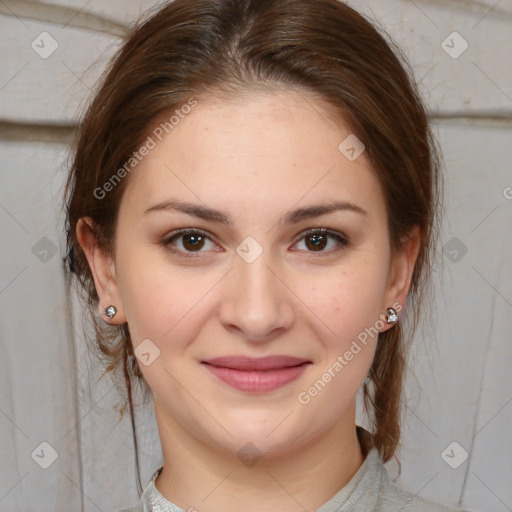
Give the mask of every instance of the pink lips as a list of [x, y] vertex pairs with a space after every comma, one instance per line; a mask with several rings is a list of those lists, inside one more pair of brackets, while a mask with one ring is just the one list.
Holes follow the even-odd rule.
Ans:
[[242, 356], [225, 356], [201, 362], [205, 367], [225, 383], [239, 390], [249, 392], [270, 392], [287, 384], [298, 378], [311, 362], [303, 359], [289, 356], [269, 356], [261, 358], [253, 358]]

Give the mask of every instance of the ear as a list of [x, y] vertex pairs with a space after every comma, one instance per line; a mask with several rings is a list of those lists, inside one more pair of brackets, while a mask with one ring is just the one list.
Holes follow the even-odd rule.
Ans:
[[[384, 298], [384, 302], [382, 306], [383, 312], [389, 307], [394, 307], [398, 313], [403, 309], [410, 287], [413, 272], [419, 251], [421, 239], [419, 226], [415, 225], [408, 234], [402, 238], [402, 244], [399, 251], [392, 255], [390, 263], [388, 283]], [[393, 326], [386, 324], [387, 328], [384, 328], [382, 332]]]
[[[99, 298], [99, 313], [106, 323], [113, 324], [121, 324], [126, 322], [126, 318], [115, 275], [115, 265], [112, 256], [105, 254], [103, 250], [98, 247], [96, 235], [94, 227], [94, 222], [88, 217], [83, 217], [78, 221], [76, 230], [78, 241], [88, 261], [93, 277], [95, 285]], [[111, 305], [115, 306], [117, 310], [116, 314], [111, 320], [105, 313], [105, 309]]]

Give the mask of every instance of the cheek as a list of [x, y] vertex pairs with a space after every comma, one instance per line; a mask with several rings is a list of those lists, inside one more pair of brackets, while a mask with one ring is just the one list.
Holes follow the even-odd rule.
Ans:
[[196, 293], [190, 285], [186, 285], [186, 277], [182, 276], [175, 272], [171, 273], [168, 268], [159, 258], [151, 257], [151, 252], [137, 247], [127, 245], [123, 248], [119, 246], [119, 255], [117, 259], [117, 272], [118, 284], [133, 342], [135, 347], [142, 339], [149, 338], [157, 342], [185, 316]]
[[385, 276], [370, 265], [363, 271], [339, 272], [336, 278], [328, 281], [317, 281], [307, 291], [305, 286], [301, 293], [308, 298], [307, 305], [311, 308], [308, 312], [309, 325], [319, 325], [316, 337], [322, 344], [322, 353], [317, 369], [297, 395], [297, 401], [310, 417], [317, 417], [321, 415], [326, 423], [335, 422], [339, 417], [354, 401], [358, 390], [367, 375], [375, 354], [379, 316], [381, 312], [382, 291]]
[[332, 339], [335, 344], [355, 337], [366, 328], [374, 325], [382, 312], [382, 301], [385, 289], [386, 273], [384, 267], [373, 258], [347, 265], [342, 269], [334, 269], [330, 272], [303, 280], [295, 289], [309, 312], [314, 314], [323, 325], [327, 334], [327, 339]]
[[[144, 352], [149, 351], [152, 355], [150, 365], [145, 365], [142, 359], [138, 361], [139, 367], [146, 381], [155, 393], [164, 396], [172, 389], [177, 398], [181, 390], [173, 379], [169, 380], [169, 373], [182, 381], [181, 368], [173, 368], [172, 361], [179, 359], [188, 346], [200, 333], [201, 322], [197, 317], [201, 309], [202, 299], [213, 285], [207, 279], [192, 279], [190, 275], [185, 275], [175, 271], [171, 272], [169, 266], [154, 264], [150, 266], [143, 265], [143, 258], [138, 258], [134, 250], [129, 260], [119, 264], [122, 269], [119, 280], [121, 293], [135, 353], [138, 354], [137, 347], [145, 341]], [[150, 344], [144, 340], [150, 340]]]

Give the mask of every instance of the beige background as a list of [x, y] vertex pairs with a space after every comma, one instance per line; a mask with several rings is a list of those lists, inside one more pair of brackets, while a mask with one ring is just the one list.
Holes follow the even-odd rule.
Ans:
[[[156, 2], [144, 1], [56, 0], [52, 3], [10, 0], [0, 2], [1, 63], [0, 78], [0, 149], [1, 153], [0, 216], [1, 239], [0, 250], [0, 511], [114, 511], [137, 501], [131, 432], [127, 420], [116, 425], [116, 390], [108, 380], [95, 384], [97, 372], [84, 344], [79, 320], [83, 308], [76, 303], [68, 289], [62, 267], [63, 242], [61, 200], [70, 132], [108, 58], [112, 55], [129, 25]], [[447, 181], [443, 244], [437, 275], [442, 278], [442, 293], [436, 301], [435, 338], [427, 331], [416, 338], [412, 374], [407, 382], [408, 407], [405, 415], [400, 486], [427, 498], [477, 511], [498, 512], [512, 511], [512, 445], [510, 438], [512, 419], [512, 279], [511, 252], [512, 198], [512, 69], [510, 65], [512, 1], [485, 0], [348, 2], [381, 22], [409, 56], [426, 100], [445, 155]], [[161, 461], [161, 454], [151, 404], [137, 408], [143, 485]], [[397, 466], [390, 464], [388, 470], [395, 476]]]

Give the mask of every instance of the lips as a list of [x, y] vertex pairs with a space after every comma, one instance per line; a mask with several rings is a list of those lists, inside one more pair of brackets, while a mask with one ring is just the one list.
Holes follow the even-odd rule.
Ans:
[[292, 367], [309, 362], [309, 361], [295, 357], [275, 355], [277, 356], [269, 356], [261, 358], [253, 358], [242, 356], [226, 356], [204, 361], [202, 362], [214, 366], [246, 371], [262, 371], [273, 370]]
[[243, 356], [227, 356], [206, 360], [201, 362], [207, 369], [223, 382], [236, 389], [247, 392], [269, 392], [277, 389], [293, 381], [301, 375], [311, 361], [294, 357], [277, 355], [260, 358], [254, 358]]

